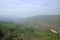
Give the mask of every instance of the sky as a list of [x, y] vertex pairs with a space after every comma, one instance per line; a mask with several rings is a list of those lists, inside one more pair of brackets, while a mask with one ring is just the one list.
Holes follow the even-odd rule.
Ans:
[[0, 0], [0, 16], [8, 17], [15, 18], [13, 17], [20, 18], [24, 18], [33, 16], [38, 15], [60, 15], [60, 0]]

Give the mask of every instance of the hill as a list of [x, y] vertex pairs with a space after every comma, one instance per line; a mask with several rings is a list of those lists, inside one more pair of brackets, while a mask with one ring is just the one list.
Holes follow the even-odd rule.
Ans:
[[0, 40], [60, 40], [60, 35], [49, 32], [41, 32], [33, 28], [29, 27], [27, 27], [19, 25], [12, 24], [3, 22], [3, 24], [1, 21], [0, 26]]
[[25, 26], [32, 27], [36, 28], [37, 30], [44, 31], [50, 31], [51, 27], [52, 28], [60, 31], [60, 15], [38, 15], [36, 16], [30, 17], [16, 21], [16, 23], [20, 24]]

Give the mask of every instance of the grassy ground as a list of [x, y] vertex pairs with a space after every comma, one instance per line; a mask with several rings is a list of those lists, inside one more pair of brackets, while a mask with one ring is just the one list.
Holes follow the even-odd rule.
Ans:
[[[60, 36], [57, 34], [52, 33], [48, 32], [38, 32], [40, 33], [35, 33], [35, 35], [33, 36], [28, 37], [30, 36], [28, 36], [23, 39], [25, 40], [60, 40]], [[27, 38], [28, 39], [26, 39], [26, 38]]]

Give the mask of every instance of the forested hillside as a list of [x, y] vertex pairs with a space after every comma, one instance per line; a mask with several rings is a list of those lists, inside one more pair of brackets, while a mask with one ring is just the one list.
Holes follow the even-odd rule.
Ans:
[[13, 22], [12, 21], [10, 22], [11, 21], [6, 22], [8, 21], [0, 21], [0, 40], [60, 40], [60, 17], [59, 19], [60, 16], [39, 16], [41, 15], [37, 16], [21, 19], [20, 22], [18, 18], [17, 20]]
[[10, 23], [4, 22], [0, 22], [0, 40], [60, 40], [60, 34], [56, 34], [51, 32], [42, 32], [44, 31], [40, 32], [41, 31], [34, 29], [36, 28], [31, 27], [27, 27], [22, 25], [18, 25]]
[[60, 31], [60, 15], [39, 15], [31, 17], [30, 17], [16, 21], [16, 23], [29, 27], [33, 27], [41, 31], [50, 31], [51, 28], [55, 29]]

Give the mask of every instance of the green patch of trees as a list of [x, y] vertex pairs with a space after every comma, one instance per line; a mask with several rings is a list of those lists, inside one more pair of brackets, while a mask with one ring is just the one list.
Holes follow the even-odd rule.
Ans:
[[56, 34], [49, 32], [41, 32], [33, 28], [29, 27], [21, 26], [22, 25], [19, 26], [14, 24], [4, 23], [0, 23], [0, 40], [38, 40], [36, 39], [41, 40], [60, 40], [60, 36], [57, 34]]

